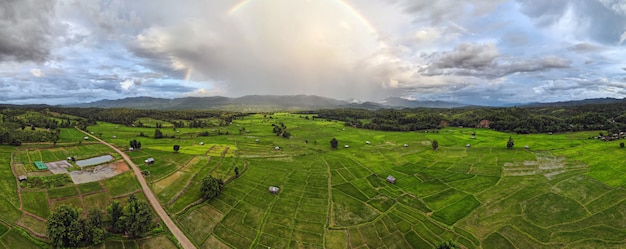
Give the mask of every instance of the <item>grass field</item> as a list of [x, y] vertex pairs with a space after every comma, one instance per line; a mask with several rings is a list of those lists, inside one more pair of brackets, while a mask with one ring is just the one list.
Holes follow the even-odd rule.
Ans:
[[[444, 241], [452, 240], [467, 248], [569, 248], [626, 247], [626, 167], [622, 163], [626, 150], [619, 148], [619, 141], [607, 142], [587, 138], [598, 132], [521, 135], [496, 132], [488, 129], [446, 128], [436, 132], [386, 132], [356, 129], [338, 122], [307, 119], [298, 114], [273, 114], [272, 118], [254, 115], [235, 120], [231, 126], [218, 128], [223, 135], [198, 136], [199, 132], [214, 129], [186, 128], [162, 128], [164, 133], [176, 138], [153, 139], [154, 128], [138, 128], [102, 123], [89, 128], [104, 139], [122, 148], [128, 148], [128, 140], [137, 139], [143, 144], [142, 149], [128, 153], [136, 164], [151, 174], [146, 178], [162, 204], [191, 240], [200, 248], [432, 248]], [[140, 188], [129, 172], [101, 182], [44, 190], [26, 191], [23, 208], [40, 216], [49, 212], [48, 199], [52, 205], [67, 203], [102, 209], [113, 198], [121, 199]], [[88, 154], [96, 153], [100, 147], [94, 144], [81, 144], [61, 148], [21, 150], [14, 153], [20, 163], [64, 156], [71, 150]], [[200, 179], [209, 174], [228, 181], [222, 194], [210, 201], [192, 205], [200, 199]], [[8, 201], [0, 199], [0, 208], [10, 211], [0, 215], [7, 223], [15, 222], [22, 216], [14, 209], [19, 203], [12, 194], [5, 194]], [[272, 125], [284, 122], [292, 136], [289, 140], [272, 134]], [[103, 247], [151, 247], [140, 241], [134, 243], [112, 240]], [[505, 145], [510, 135], [515, 141], [515, 148], [509, 151]], [[6, 178], [4, 185], [15, 190], [15, 178]], [[331, 150], [329, 141], [334, 137], [339, 141], [339, 149]], [[142, 161], [150, 157], [156, 158], [153, 165], [144, 165]], [[268, 193], [268, 186], [280, 187], [278, 194]], [[436, 138], [440, 149], [433, 151], [430, 142]], [[394, 185], [385, 180], [389, 174], [397, 179]], [[182, 146], [178, 154], [172, 150], [174, 143]], [[242, 173], [234, 179], [235, 167]], [[141, 131], [149, 137], [137, 137]], [[146, 124], [157, 122], [145, 119]], [[45, 204], [37, 200], [45, 198]]]
[[[429, 248], [449, 239], [469, 248], [502, 248], [509, 246], [524, 248], [563, 246], [579, 247], [598, 237], [602, 243], [624, 243], [622, 234], [626, 231], [626, 220], [618, 219], [609, 223], [606, 216], [626, 205], [626, 194], [619, 190], [626, 179], [618, 159], [625, 154], [615, 142], [587, 140], [588, 134], [523, 135], [507, 134], [484, 129], [444, 129], [436, 133], [408, 133], [382, 132], [354, 129], [335, 122], [306, 120], [292, 114], [274, 114], [275, 120], [264, 119], [259, 115], [237, 120], [233, 124], [248, 129], [249, 133], [204, 138], [205, 145], [217, 145], [207, 153], [209, 161], [197, 150], [191, 167], [171, 173], [152, 184], [163, 203], [170, 203], [169, 209], [192, 240], [200, 247], [232, 247], [236, 248], [261, 247], [291, 248], [306, 247], [346, 247]], [[181, 200], [188, 204], [197, 199], [191, 190], [199, 175], [211, 174], [223, 178], [232, 175], [232, 165], [244, 165], [248, 167], [243, 175], [229, 183], [223, 193], [211, 201], [184, 211]], [[271, 122], [285, 122], [294, 136], [290, 139], [280, 138], [271, 133]], [[155, 147], [167, 153], [173, 143], [197, 143], [199, 138], [173, 139], [166, 146], [161, 139]], [[215, 153], [217, 146], [237, 148], [236, 154], [229, 156]], [[329, 141], [333, 136], [341, 142], [337, 151], [330, 150]], [[517, 144], [514, 150], [506, 150], [507, 136], [512, 136]], [[571, 231], [568, 225], [573, 222], [589, 229]], [[266, 192], [269, 185], [280, 187], [279, 195]], [[436, 138], [440, 144], [439, 150], [433, 151], [429, 143]], [[391, 174], [397, 179], [396, 184], [388, 184], [384, 179]], [[472, 132], [477, 132], [476, 140], [469, 137]], [[171, 203], [176, 191], [180, 197]], [[526, 144], [532, 149], [522, 149]]]

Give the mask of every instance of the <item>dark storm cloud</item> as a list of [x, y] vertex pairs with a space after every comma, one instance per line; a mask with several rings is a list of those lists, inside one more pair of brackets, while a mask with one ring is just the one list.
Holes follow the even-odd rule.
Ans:
[[570, 67], [572, 62], [570, 60], [553, 56], [549, 56], [541, 58], [516, 58], [501, 55], [494, 44], [477, 44], [465, 43], [457, 46], [454, 50], [446, 52], [439, 52], [426, 56], [432, 62], [427, 68], [423, 70], [424, 75], [432, 76], [441, 75], [471, 76], [490, 79], [503, 77], [511, 74], [532, 72], [566, 68]]
[[498, 48], [493, 44], [480, 44], [464, 43], [459, 45], [452, 51], [435, 54], [436, 59], [433, 66], [437, 68], [455, 68], [476, 69], [480, 69], [493, 64], [495, 59], [499, 56]]
[[10, 60], [43, 62], [50, 54], [50, 33], [51, 19], [54, 14], [55, 1], [23, 0], [3, 0], [0, 4], [0, 62]]

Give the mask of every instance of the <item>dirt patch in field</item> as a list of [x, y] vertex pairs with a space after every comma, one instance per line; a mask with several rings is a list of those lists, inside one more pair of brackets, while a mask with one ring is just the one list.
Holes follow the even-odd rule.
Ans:
[[125, 162], [121, 160], [115, 162], [99, 165], [94, 167], [84, 168], [79, 171], [74, 171], [70, 172], [70, 176], [75, 184], [79, 184], [98, 181], [110, 178], [130, 170], [129, 166]]
[[51, 162], [45, 163], [45, 164], [50, 171], [51, 172], [54, 174], [64, 174], [68, 173], [68, 172], [67, 168], [71, 168], [73, 166], [65, 160], [60, 160], [62, 161]]

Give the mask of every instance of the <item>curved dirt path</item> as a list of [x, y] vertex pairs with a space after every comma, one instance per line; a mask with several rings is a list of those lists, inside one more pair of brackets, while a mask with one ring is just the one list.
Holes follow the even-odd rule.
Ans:
[[176, 225], [163, 208], [158, 200], [147, 184], [138, 166], [133, 163], [129, 156], [114, 146], [80, 129], [76, 128], [78, 130], [115, 150], [116, 152], [120, 154], [132, 169], [143, 190], [144, 194], [155, 211], [168, 228], [176, 238], [179, 242], [182, 247], [186, 249], [196, 248], [193, 244]]

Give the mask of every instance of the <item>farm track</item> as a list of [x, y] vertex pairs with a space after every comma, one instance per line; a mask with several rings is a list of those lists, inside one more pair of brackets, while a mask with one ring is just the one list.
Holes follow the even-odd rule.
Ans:
[[131, 167], [135, 175], [141, 186], [146, 197], [153, 208], [157, 214], [176, 238], [182, 247], [186, 249], [196, 248], [195, 246], [185, 235], [178, 227], [169, 216], [160, 203], [153, 192], [151, 190], [137, 165], [134, 164], [128, 155], [124, 153], [116, 147], [80, 129], [76, 128], [78, 130], [82, 132], [87, 135], [92, 137], [101, 143], [107, 145], [121, 155], [124, 159]]

